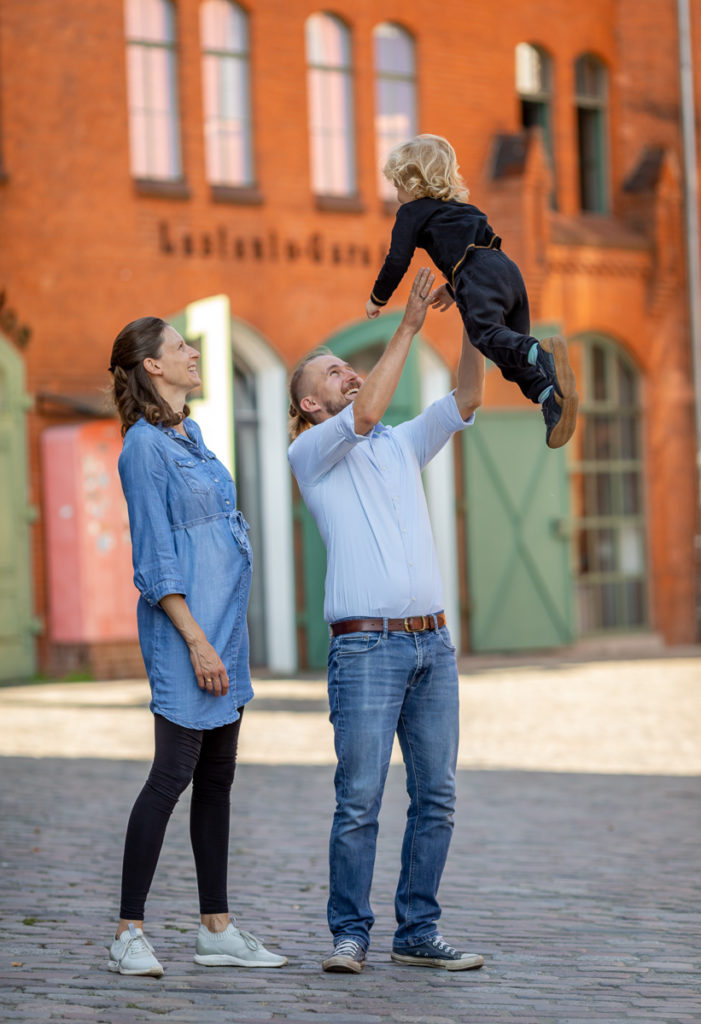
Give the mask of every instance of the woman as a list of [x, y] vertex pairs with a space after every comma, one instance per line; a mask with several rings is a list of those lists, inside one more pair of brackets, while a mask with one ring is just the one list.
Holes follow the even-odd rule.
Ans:
[[212, 966], [280, 967], [287, 962], [230, 922], [227, 899], [229, 796], [234, 775], [238, 735], [244, 706], [253, 696], [249, 674], [246, 614], [251, 575], [251, 553], [245, 520], [236, 507], [236, 488], [228, 471], [204, 445], [199, 428], [188, 416], [187, 394], [200, 386], [197, 350], [187, 345], [173, 327], [156, 317], [143, 317], [125, 326], [114, 342], [111, 360], [114, 399], [122, 422], [123, 447], [118, 466], [129, 512], [135, 583], [140, 592], [137, 613], [140, 644], [152, 693], [151, 709], [155, 717], [155, 758], [148, 778], [132, 810], [125, 841], [120, 918], [110, 951], [109, 970], [125, 974], [163, 975], [163, 969], [143, 931], [144, 909], [169, 817], [181, 793], [192, 780], [190, 831], [199, 892], [201, 923], [197, 937], [195, 963]]

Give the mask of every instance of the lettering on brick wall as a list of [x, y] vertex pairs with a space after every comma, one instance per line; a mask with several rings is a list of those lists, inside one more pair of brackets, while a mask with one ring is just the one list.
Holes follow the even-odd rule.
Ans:
[[18, 315], [8, 304], [5, 289], [0, 289], [0, 330], [4, 335], [12, 340], [21, 349], [25, 348], [28, 344], [31, 337], [31, 328], [27, 325], [20, 322]]
[[[222, 225], [210, 231], [174, 231], [168, 221], [160, 221], [158, 227], [158, 247], [162, 255], [209, 258], [255, 263], [274, 263], [304, 261], [320, 264], [369, 266], [372, 262], [371, 246], [345, 241], [331, 241], [317, 232], [300, 239], [282, 238], [274, 231], [251, 235], [238, 235]], [[381, 245], [378, 259], [383, 260], [386, 253], [386, 245]]]

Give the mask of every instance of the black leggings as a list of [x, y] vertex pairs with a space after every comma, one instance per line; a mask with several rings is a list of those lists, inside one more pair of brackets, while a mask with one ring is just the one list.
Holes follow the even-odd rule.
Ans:
[[241, 716], [236, 722], [209, 730], [193, 730], [175, 724], [155, 714], [155, 757], [149, 776], [133, 807], [127, 828], [123, 862], [120, 918], [128, 920], [143, 920], [146, 900], [156, 868], [169, 818], [181, 794], [192, 780], [193, 785], [190, 810], [190, 836], [195, 861], [201, 914], [228, 913], [227, 878], [231, 786], [234, 778]]

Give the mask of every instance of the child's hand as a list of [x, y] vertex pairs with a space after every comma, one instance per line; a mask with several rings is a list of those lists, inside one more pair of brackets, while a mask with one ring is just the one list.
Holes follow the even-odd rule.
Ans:
[[374, 319], [380, 315], [381, 307], [377, 306], [372, 300], [368, 300], [366, 304], [366, 316], [370, 319]]
[[442, 312], [447, 310], [455, 301], [449, 292], [445, 283], [431, 293], [429, 297], [429, 304], [435, 308]]

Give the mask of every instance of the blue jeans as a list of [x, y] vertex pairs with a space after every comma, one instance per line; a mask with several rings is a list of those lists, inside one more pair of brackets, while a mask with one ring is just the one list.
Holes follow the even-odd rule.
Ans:
[[348, 634], [331, 639], [328, 667], [328, 691], [338, 764], [335, 776], [336, 806], [330, 840], [330, 889], [327, 918], [334, 938], [353, 937], [367, 949], [374, 919], [369, 900], [375, 857], [379, 812], [395, 734], [399, 740], [405, 764], [409, 805], [401, 855], [401, 870], [395, 897], [396, 928], [395, 946], [413, 946], [436, 934], [440, 910], [437, 894], [453, 831], [459, 723], [457, 664], [448, 628], [418, 633], [381, 632]]

